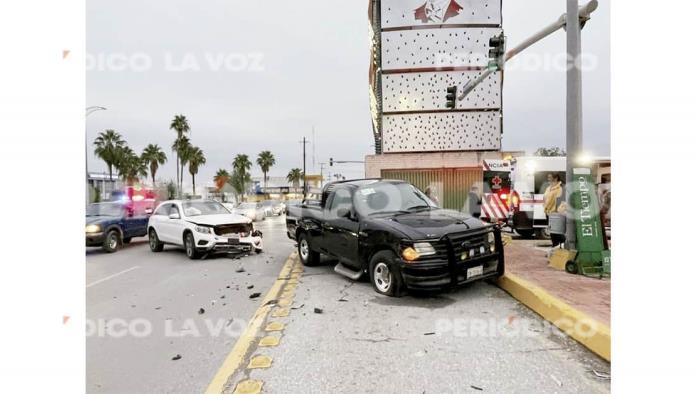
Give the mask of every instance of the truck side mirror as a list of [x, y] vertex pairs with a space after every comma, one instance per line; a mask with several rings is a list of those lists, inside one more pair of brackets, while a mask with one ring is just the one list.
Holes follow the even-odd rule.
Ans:
[[338, 218], [346, 218], [350, 219], [351, 217], [351, 210], [347, 208], [338, 208], [336, 212]]

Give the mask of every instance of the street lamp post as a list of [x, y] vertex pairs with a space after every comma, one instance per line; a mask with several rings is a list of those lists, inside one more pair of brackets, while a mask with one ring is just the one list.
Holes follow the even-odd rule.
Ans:
[[[85, 182], [86, 180], [85, 187], [85, 197], [86, 204], [89, 204], [90, 199], [89, 198], [90, 194], [89, 191], [89, 182], [88, 159], [88, 143], [86, 138], [85, 141], [85, 167], [86, 177]], [[91, 106], [86, 108], [86, 112], [85, 117], [86, 118], [93, 113], [98, 111], [105, 110], [108, 108], [99, 106]]]
[[[581, 55], [581, 26], [579, 18], [578, 0], [567, 0], [566, 36], [567, 40], [567, 68], [566, 111], [566, 198], [569, 204], [573, 178], [573, 169], [582, 148], [582, 76], [580, 67]], [[566, 248], [572, 250], [576, 249], [576, 235], [574, 218], [572, 213], [566, 216]]]

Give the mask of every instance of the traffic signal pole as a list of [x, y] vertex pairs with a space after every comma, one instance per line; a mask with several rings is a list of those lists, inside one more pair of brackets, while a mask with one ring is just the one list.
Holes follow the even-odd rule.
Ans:
[[[567, 49], [566, 132], [566, 196], [569, 203], [573, 177], [573, 168], [578, 164], [577, 160], [581, 153], [582, 147], [582, 78], [580, 65], [581, 53], [581, 29], [580, 16], [578, 10], [578, 0], [567, 0], [567, 21], [566, 25]], [[566, 237], [565, 248], [571, 250], [576, 250], [576, 232], [574, 215], [569, 213], [566, 217]]]
[[[547, 37], [566, 26], [567, 14], [563, 14], [558, 20], [527, 39], [514, 48], [506, 52], [502, 62], [496, 67], [490, 67], [486, 70], [474, 80], [469, 81], [463, 88], [457, 99], [461, 101], [489, 76], [493, 73], [502, 69], [505, 63], [524, 50]], [[571, 19], [579, 26], [583, 25], [590, 17], [590, 14], [596, 10], [598, 6], [598, 0], [592, 0], [579, 9], [577, 6], [577, 0], [575, 0], [575, 16]]]

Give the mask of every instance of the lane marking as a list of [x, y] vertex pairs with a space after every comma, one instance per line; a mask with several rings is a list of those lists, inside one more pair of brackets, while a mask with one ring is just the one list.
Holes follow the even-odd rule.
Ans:
[[[234, 375], [239, 369], [244, 367], [243, 363], [253, 344], [259, 335], [262, 326], [268, 315], [274, 306], [270, 301], [275, 300], [288, 282], [288, 277], [295, 263], [299, 263], [297, 259], [297, 252], [293, 252], [287, 259], [276, 280], [262, 301], [260, 306], [239, 338], [210, 383], [205, 392], [207, 394], [218, 394], [223, 392], [229, 378]], [[265, 331], [280, 331], [284, 328], [284, 324], [277, 322], [272, 322], [267, 325]]]
[[135, 266], [114, 274], [98, 280], [86, 285], [86, 288], [89, 288], [100, 283], [102, 283], [123, 274], [139, 268], [141, 267], [139, 266]]

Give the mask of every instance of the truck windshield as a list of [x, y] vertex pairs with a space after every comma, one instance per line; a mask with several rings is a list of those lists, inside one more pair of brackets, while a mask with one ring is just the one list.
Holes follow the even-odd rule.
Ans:
[[88, 205], [86, 212], [86, 216], [107, 216], [118, 217], [122, 216], [123, 212], [123, 205], [119, 203], [96, 203]]
[[411, 184], [405, 183], [377, 183], [360, 187], [356, 192], [354, 198], [354, 203], [356, 211], [362, 215], [371, 215], [383, 213], [404, 213], [417, 212], [423, 210], [431, 210], [437, 208], [436, 204], [423, 193]]
[[185, 216], [191, 217], [192, 216], [206, 215], [225, 214], [231, 214], [222, 204], [214, 201], [189, 201], [182, 204], [184, 211]]

